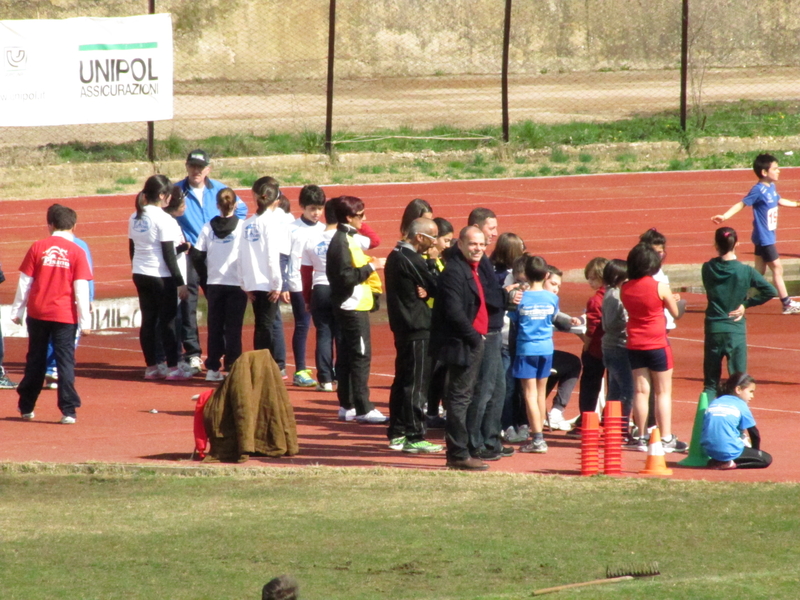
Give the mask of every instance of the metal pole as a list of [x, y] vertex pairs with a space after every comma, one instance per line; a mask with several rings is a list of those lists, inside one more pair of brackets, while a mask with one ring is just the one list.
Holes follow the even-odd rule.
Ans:
[[333, 102], [334, 70], [335, 40], [336, 8], [336, 0], [330, 0], [329, 7], [329, 31], [328, 50], [327, 73], [326, 109], [325, 148], [325, 152], [330, 155], [332, 151], [332, 124]]
[[506, 0], [505, 7], [504, 32], [503, 43], [501, 96], [502, 94], [502, 115], [503, 141], [508, 143], [510, 138], [509, 133], [509, 110], [508, 87], [508, 72], [509, 56], [511, 17], [512, 0]]
[[[150, 162], [155, 162], [154, 132], [154, 121], [147, 121], [147, 157]], [[148, 0], [149, 7], [149, 14], [155, 14], [155, 0]]]
[[689, 13], [689, 0], [682, 0], [682, 20], [681, 43], [681, 78], [680, 101], [680, 125], [682, 130], [686, 132], [687, 126], [687, 88], [688, 66], [688, 35]]

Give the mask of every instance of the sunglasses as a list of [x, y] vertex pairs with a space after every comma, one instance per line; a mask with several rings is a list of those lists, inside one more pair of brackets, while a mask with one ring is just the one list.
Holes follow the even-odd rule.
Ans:
[[435, 242], [437, 239], [437, 238], [431, 235], [425, 233], [419, 232], [418, 235], [421, 235]]

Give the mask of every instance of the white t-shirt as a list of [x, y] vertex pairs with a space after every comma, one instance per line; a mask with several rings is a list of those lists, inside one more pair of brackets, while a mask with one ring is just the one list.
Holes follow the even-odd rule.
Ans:
[[289, 292], [302, 292], [302, 282], [300, 272], [300, 267], [302, 263], [302, 252], [310, 235], [314, 232], [324, 232], [326, 225], [320, 222], [310, 225], [301, 218], [297, 218], [290, 226], [291, 236], [291, 246], [289, 268]]
[[[143, 210], [142, 218], [137, 220], [135, 211], [129, 219], [128, 235], [134, 244], [134, 254], [132, 266], [133, 273], [156, 277], [172, 277], [163, 256], [161, 242], [167, 242], [180, 243], [176, 237], [175, 228], [173, 227], [174, 219], [156, 205], [146, 205]], [[179, 226], [176, 231], [180, 232]]]
[[[332, 238], [336, 232], [336, 229], [325, 230], [324, 225], [322, 229], [312, 229], [306, 238], [304, 246], [301, 253], [301, 265], [313, 267], [312, 283], [312, 287], [319, 285], [330, 285], [326, 275], [326, 259], [328, 248]], [[353, 238], [364, 251], [369, 250], [370, 241], [367, 237], [356, 233]]]
[[206, 260], [208, 275], [207, 283], [211, 285], [221, 285], [240, 286], [238, 269], [239, 251], [240, 243], [244, 229], [244, 222], [239, 220], [234, 230], [224, 238], [219, 238], [215, 234], [209, 222], [204, 225], [199, 235], [195, 246], [197, 250], [206, 252]]
[[285, 215], [281, 209], [268, 210], [260, 215], [253, 215], [243, 223], [243, 234], [240, 242], [238, 267], [239, 277], [239, 285], [246, 291], [282, 291], [282, 277], [280, 265], [280, 254], [289, 254], [291, 245], [289, 231], [284, 218], [280, 215]]
[[[674, 319], [667, 309], [664, 309], [664, 313], [666, 318], [666, 326], [667, 332], [676, 328], [676, 324]], [[663, 270], [664, 269], [660, 269], [653, 277], [658, 283], [663, 283], [669, 286], [669, 278]]]

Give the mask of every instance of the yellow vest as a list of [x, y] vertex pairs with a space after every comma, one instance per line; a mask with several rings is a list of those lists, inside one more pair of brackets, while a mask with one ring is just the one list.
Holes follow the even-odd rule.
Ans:
[[[343, 303], [342, 308], [346, 310], [367, 311], [371, 310], [374, 304], [374, 301], [372, 293], [374, 289], [370, 282], [374, 277], [377, 282], [378, 289], [382, 290], [381, 283], [379, 278], [377, 272], [373, 271], [367, 280], [356, 286], [351, 297]], [[352, 258], [352, 263], [354, 267], [358, 268], [362, 267], [370, 262], [370, 258], [366, 256], [361, 248], [354, 239], [353, 236], [348, 235], [347, 239]]]

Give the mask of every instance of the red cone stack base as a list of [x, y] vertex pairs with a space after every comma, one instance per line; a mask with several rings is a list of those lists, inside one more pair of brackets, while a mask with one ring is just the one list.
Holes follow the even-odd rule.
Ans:
[[604, 474], [612, 476], [622, 476], [622, 471], [621, 464], [623, 427], [627, 430], [627, 423], [623, 424], [624, 418], [622, 414], [621, 402], [617, 401], [607, 401], [605, 406], [603, 423], [604, 435]]
[[597, 413], [595, 411], [582, 413], [581, 422], [581, 476], [589, 476], [598, 474], [600, 469], [599, 460], [599, 444], [600, 434], [599, 421]]

